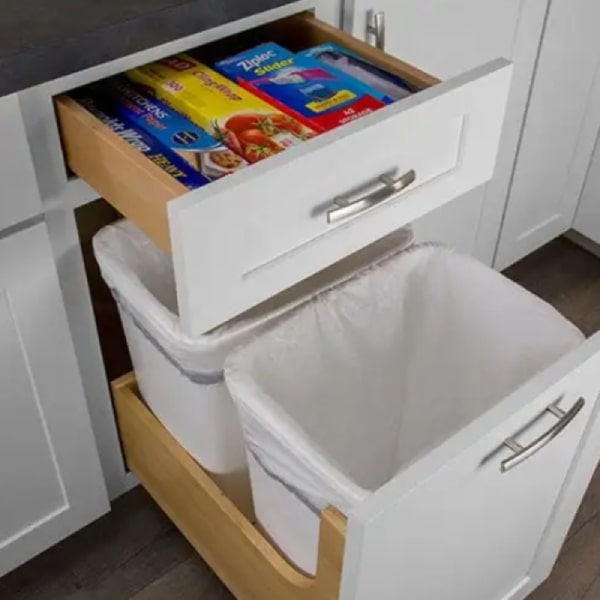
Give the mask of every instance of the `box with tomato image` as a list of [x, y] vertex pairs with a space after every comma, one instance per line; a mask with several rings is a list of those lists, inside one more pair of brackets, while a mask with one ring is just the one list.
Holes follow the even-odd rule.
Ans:
[[127, 77], [153, 95], [184, 115], [249, 162], [253, 163], [273, 155], [314, 136], [314, 131], [293, 119], [188, 55], [180, 54], [128, 71]]
[[217, 135], [231, 148], [237, 148], [249, 162], [253, 163], [280, 152], [282, 148], [278, 140], [282, 134], [290, 134], [299, 138], [308, 139], [312, 134], [307, 136], [305, 128], [296, 120], [286, 115], [279, 113], [258, 113], [242, 112], [235, 114], [216, 126]]
[[320, 132], [327, 131], [368, 114], [393, 102], [392, 98], [372, 87], [310, 56], [296, 55], [275, 43], [269, 42], [215, 63], [215, 69], [299, 121]]

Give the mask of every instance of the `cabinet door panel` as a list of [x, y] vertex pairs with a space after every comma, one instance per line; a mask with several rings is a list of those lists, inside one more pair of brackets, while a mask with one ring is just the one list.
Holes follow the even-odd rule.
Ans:
[[20, 564], [103, 513], [108, 509], [107, 497], [67, 323], [45, 226], [40, 224], [0, 241], [0, 478], [0, 575]]
[[61, 476], [54, 462], [51, 442], [48, 438], [43, 413], [40, 409], [38, 394], [30, 374], [26, 351], [19, 336], [18, 322], [10, 292], [5, 289], [0, 297], [0, 357], [0, 378], [4, 384], [0, 423], [0, 484], [2, 489], [0, 504], [0, 540], [9, 540], [30, 525], [67, 509], [68, 505], [64, 494]]
[[[395, 600], [400, 595], [407, 598], [457, 600], [520, 600], [547, 576], [567, 532], [568, 527], [594, 469], [593, 457], [597, 458], [596, 428], [600, 387], [600, 338], [599, 334], [525, 385], [429, 454], [421, 458], [378, 491], [350, 516], [346, 550], [342, 600]], [[512, 438], [524, 447], [540, 439], [537, 449], [527, 459], [504, 473], [501, 464], [516, 451], [505, 446], [504, 441]], [[549, 412], [555, 402], [566, 414]]]
[[552, 4], [545, 30], [529, 104], [496, 260], [496, 267], [502, 269], [571, 228], [600, 122], [598, 89], [594, 90], [594, 76], [598, 68], [600, 52], [600, 38], [597, 32], [597, 24], [600, 18], [600, 4], [594, 0], [556, 0]]
[[549, 0], [430, 0], [426, 2], [419, 0], [353, 0], [344, 25], [357, 36], [366, 37], [368, 11], [384, 11], [386, 18], [386, 50], [444, 79], [475, 65], [499, 57], [509, 58], [514, 64], [513, 79], [494, 178], [486, 185], [457, 199], [416, 222], [415, 227], [418, 240], [435, 239], [472, 254], [488, 264], [492, 264], [496, 248], [536, 59]]

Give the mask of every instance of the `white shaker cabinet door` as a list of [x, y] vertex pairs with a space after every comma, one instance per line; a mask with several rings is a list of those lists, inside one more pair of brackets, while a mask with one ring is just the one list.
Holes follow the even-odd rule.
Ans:
[[494, 178], [486, 185], [457, 199], [416, 222], [415, 226], [417, 239], [441, 241], [477, 257], [488, 265], [492, 264], [498, 238], [539, 45], [549, 0], [358, 0], [354, 0], [347, 9], [344, 26], [355, 35], [375, 44], [375, 37], [366, 33], [372, 15], [381, 11], [385, 17], [385, 50], [445, 80], [476, 66], [499, 57], [508, 58], [514, 65], [512, 84]]
[[596, 465], [600, 449], [598, 399], [600, 392], [600, 334], [597, 334], [432, 451], [418, 459], [349, 515], [341, 600], [442, 600], [522, 600], [548, 576]]
[[600, 123], [600, 82], [596, 75], [600, 57], [600, 37], [597, 32], [600, 18], [600, 3], [596, 0], [553, 0], [548, 17], [532, 90], [496, 260], [496, 267], [501, 270], [571, 228]]
[[106, 512], [109, 505], [62, 300], [45, 225], [40, 224], [0, 240], [0, 576]]

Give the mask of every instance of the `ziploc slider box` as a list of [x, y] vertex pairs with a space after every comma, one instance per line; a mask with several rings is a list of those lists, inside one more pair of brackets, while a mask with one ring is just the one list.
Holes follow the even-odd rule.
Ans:
[[102, 90], [117, 101], [119, 114], [144, 130], [180, 156], [209, 179], [213, 180], [233, 172], [248, 164], [244, 159], [212, 137], [205, 131], [159, 100], [141, 92], [124, 78], [116, 77], [102, 83]]
[[383, 69], [373, 64], [347, 49], [335, 43], [326, 43], [298, 53], [301, 56], [317, 59], [322, 62], [357, 79], [396, 101], [406, 97], [417, 91], [414, 86], [402, 78]]
[[263, 44], [217, 63], [215, 68], [256, 94], [272, 103], [292, 116], [319, 131], [326, 131], [359, 118], [376, 110], [394, 101], [376, 90], [345, 74], [313, 58], [296, 55], [273, 42]]
[[119, 114], [114, 104], [110, 99], [101, 97], [95, 92], [91, 94], [84, 90], [70, 94], [76, 101], [126, 142], [144, 155], [163, 170], [190, 190], [198, 188], [210, 183], [208, 179], [194, 169], [178, 155], [173, 152], [144, 131]]
[[315, 135], [314, 131], [288, 116], [205, 65], [185, 54], [179, 54], [126, 72], [128, 78], [190, 119], [228, 147], [251, 163], [259, 161], [299, 143]]

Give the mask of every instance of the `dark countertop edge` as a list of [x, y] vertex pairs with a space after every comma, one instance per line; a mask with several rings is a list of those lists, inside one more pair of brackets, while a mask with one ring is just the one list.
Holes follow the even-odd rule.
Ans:
[[62, 77], [203, 31], [292, 3], [294, 0], [255, 0], [251, 2], [240, 0], [229, 1], [223, 0], [204, 1], [192, 0], [184, 4], [143, 15], [74, 36], [61, 43], [31, 48], [0, 60], [0, 97]]

